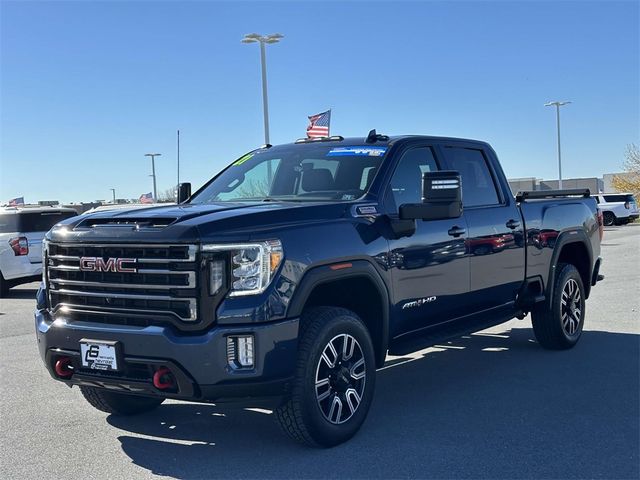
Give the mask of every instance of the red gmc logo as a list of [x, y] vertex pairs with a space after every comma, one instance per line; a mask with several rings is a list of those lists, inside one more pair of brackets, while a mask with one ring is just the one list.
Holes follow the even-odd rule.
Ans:
[[131, 273], [135, 273], [138, 271], [133, 267], [125, 267], [123, 263], [135, 263], [137, 259], [131, 258], [112, 258], [104, 259], [100, 257], [81, 257], [79, 267], [81, 271], [106, 272]]

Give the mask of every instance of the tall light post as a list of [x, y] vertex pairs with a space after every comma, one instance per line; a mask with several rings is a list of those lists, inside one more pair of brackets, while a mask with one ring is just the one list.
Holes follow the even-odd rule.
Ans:
[[115, 188], [110, 188], [111, 192], [112, 190], [113, 200], [113, 204], [117, 203], [116, 202], [116, 193]]
[[558, 158], [559, 180], [558, 188], [562, 190], [562, 176], [561, 153], [560, 126], [560, 107], [568, 104], [573, 103], [570, 101], [555, 101], [551, 102], [545, 103], [545, 106], [556, 106], [557, 131], [557, 142]]
[[266, 35], [262, 35], [256, 33], [246, 34], [242, 40], [242, 43], [260, 43], [262, 78], [263, 108], [264, 122], [265, 144], [270, 144], [269, 125], [268, 103], [267, 90], [266, 58], [265, 49], [265, 44], [271, 44], [278, 43], [283, 36], [284, 35], [278, 33]]
[[155, 171], [155, 157], [157, 156], [161, 156], [161, 154], [159, 153], [148, 153], [144, 156], [151, 157], [152, 169], [152, 173], [151, 175], [153, 179], [153, 192], [154, 202], [158, 201], [157, 200], [156, 176]]
[[180, 174], [180, 131], [178, 128], [177, 133], [177, 174], [176, 195], [176, 202], [178, 202], [179, 196]]

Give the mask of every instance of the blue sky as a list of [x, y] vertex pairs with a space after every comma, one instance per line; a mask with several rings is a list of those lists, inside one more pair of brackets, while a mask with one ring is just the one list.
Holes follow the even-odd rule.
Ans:
[[116, 187], [118, 197], [131, 198], [151, 190], [149, 150], [163, 153], [156, 163], [159, 191], [173, 186], [176, 175], [176, 129], [181, 129], [181, 178], [198, 186], [232, 160], [263, 142], [259, 47], [239, 43], [245, 32], [284, 33], [285, 39], [267, 49], [272, 143], [285, 143], [305, 135], [306, 116], [332, 108], [332, 134], [365, 135], [371, 127], [388, 134], [414, 133], [478, 138], [491, 142], [510, 177], [557, 178], [555, 114], [544, 102], [557, 99], [575, 102], [562, 110], [563, 177], [594, 176], [620, 170], [626, 144], [640, 141], [640, 73], [639, 2], [327, 2], [21, 2], [1, 1], [0, 201], [24, 195], [26, 200], [86, 201], [110, 198], [109, 188]]

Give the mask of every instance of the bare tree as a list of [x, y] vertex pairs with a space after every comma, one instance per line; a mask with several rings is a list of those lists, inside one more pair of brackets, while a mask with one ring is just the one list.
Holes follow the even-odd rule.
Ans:
[[628, 192], [633, 194], [638, 199], [640, 195], [640, 148], [635, 144], [631, 144], [627, 146], [625, 154], [625, 161], [623, 165], [625, 171], [625, 175], [617, 175], [613, 178], [612, 183], [615, 189], [621, 192]]
[[176, 202], [176, 187], [172, 187], [167, 189], [166, 189], [158, 193], [158, 198], [155, 200], [159, 203], [172, 203]]

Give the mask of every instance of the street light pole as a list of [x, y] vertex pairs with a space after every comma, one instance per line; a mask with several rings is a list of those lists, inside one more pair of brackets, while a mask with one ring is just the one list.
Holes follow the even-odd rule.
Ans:
[[262, 83], [263, 105], [264, 124], [265, 144], [269, 144], [270, 142], [268, 104], [267, 85], [266, 62], [266, 44], [271, 44], [278, 43], [283, 36], [284, 35], [278, 33], [266, 35], [262, 35], [255, 33], [250, 34], [246, 34], [241, 41], [244, 43], [259, 43], [260, 45]]
[[152, 173], [151, 175], [153, 179], [153, 192], [154, 202], [158, 201], [157, 200], [157, 189], [156, 184], [155, 163], [155, 157], [157, 156], [161, 156], [161, 154], [159, 153], [148, 153], [144, 156], [151, 157], [152, 169]]
[[180, 175], [180, 131], [178, 128], [177, 133], [177, 174], [176, 195], [176, 202], [178, 202], [179, 195]]
[[563, 186], [562, 181], [562, 172], [561, 155], [560, 116], [560, 107], [568, 104], [573, 103], [570, 101], [555, 101], [546, 103], [545, 106], [556, 106], [557, 136], [557, 141], [558, 161], [559, 179], [558, 188], [562, 189]]
[[115, 191], [116, 192], [114, 188], [110, 188], [111, 192], [112, 190], [113, 198], [113, 202], [115, 205], [116, 201], [116, 195]]
[[266, 61], [265, 42], [261, 41], [260, 44], [261, 64], [262, 84], [263, 106], [264, 126], [265, 144], [270, 144], [269, 121], [268, 104], [267, 87]]

